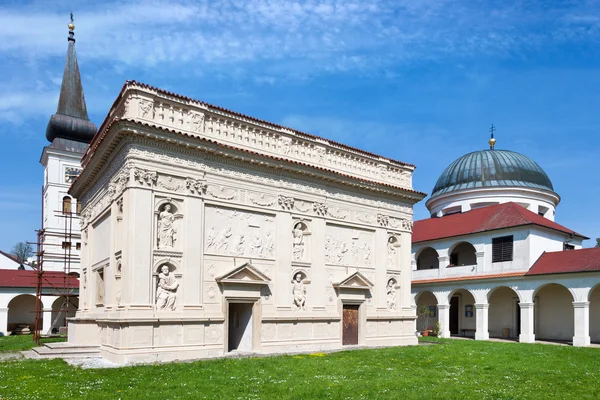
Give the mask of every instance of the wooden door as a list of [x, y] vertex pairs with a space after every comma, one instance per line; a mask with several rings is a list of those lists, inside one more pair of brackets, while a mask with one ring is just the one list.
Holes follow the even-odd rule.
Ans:
[[449, 325], [450, 333], [457, 335], [459, 332], [459, 297], [455, 296], [451, 298], [450, 307]]
[[342, 345], [358, 345], [358, 317], [359, 305], [343, 305], [343, 330]]

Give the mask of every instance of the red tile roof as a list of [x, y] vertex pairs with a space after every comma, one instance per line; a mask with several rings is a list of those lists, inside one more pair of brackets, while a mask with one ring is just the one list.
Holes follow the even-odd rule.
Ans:
[[582, 249], [565, 251], [549, 252], [544, 252], [533, 265], [529, 270], [526, 275], [535, 275], [552, 274], [567, 273], [600, 271], [600, 247]]
[[[36, 287], [37, 281], [37, 271], [29, 270], [18, 270], [0, 269], [0, 287], [25, 287], [27, 288]], [[69, 276], [63, 272], [46, 271], [43, 273], [42, 284], [41, 282], [43, 288], [54, 288], [59, 289], [72, 288], [79, 289], [79, 280], [73, 276]]]
[[438, 218], [429, 218], [415, 222], [413, 227], [412, 242], [415, 243], [471, 234], [526, 225], [535, 225], [547, 228], [586, 239], [588, 238], [559, 224], [549, 220], [513, 202], [509, 202], [471, 210], [467, 212], [448, 215]]
[[511, 273], [487, 274], [483, 275], [467, 276], [456, 277], [442, 278], [437, 278], [418, 280], [414, 280], [410, 283], [413, 285], [423, 284], [438, 283], [459, 281], [480, 280], [493, 279], [497, 279], [515, 277], [521, 277], [525, 275], [525, 272], [513, 272]]

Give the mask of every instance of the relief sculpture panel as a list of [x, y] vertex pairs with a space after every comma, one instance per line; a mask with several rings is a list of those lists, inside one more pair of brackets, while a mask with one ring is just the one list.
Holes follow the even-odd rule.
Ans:
[[325, 252], [326, 262], [330, 264], [349, 266], [371, 266], [373, 258], [373, 245], [374, 233], [370, 231], [359, 229], [355, 229], [334, 225], [328, 225], [325, 241]]
[[206, 207], [206, 214], [205, 253], [255, 258], [273, 258], [275, 254], [275, 230], [274, 217], [269, 215], [246, 211], [216, 207]]

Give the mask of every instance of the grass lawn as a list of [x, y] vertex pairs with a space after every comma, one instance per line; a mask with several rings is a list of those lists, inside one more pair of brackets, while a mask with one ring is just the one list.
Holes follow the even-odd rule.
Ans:
[[[12, 352], [28, 350], [32, 348], [37, 346], [33, 341], [32, 335], [17, 335], [13, 336], [0, 337], [0, 353], [7, 352]], [[60, 342], [65, 341], [65, 338], [43, 338], [41, 343]]]
[[442, 344], [424, 346], [348, 351], [324, 355], [283, 356], [248, 359], [228, 359], [96, 370], [85, 370], [72, 367], [60, 360], [37, 360], [5, 361], [0, 364], [0, 399], [64, 399], [68, 398], [153, 399], [320, 399], [600, 399], [600, 349], [589, 349], [537, 344], [499, 343], [435, 339]]

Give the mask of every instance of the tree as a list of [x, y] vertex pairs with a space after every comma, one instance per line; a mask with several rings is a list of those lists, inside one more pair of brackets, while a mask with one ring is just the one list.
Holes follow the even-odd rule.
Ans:
[[17, 262], [22, 265], [27, 261], [27, 259], [33, 255], [33, 249], [31, 245], [25, 242], [19, 242], [12, 247], [11, 253], [17, 258]]
[[594, 247], [600, 247], [600, 238], [596, 238], [596, 246]]

